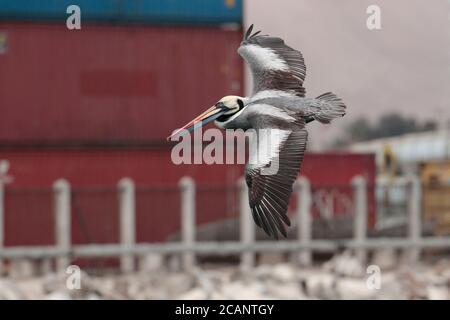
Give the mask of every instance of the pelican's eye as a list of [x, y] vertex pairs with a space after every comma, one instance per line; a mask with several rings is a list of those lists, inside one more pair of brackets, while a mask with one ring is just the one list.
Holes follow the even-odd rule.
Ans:
[[240, 109], [244, 108], [244, 104], [242, 100], [241, 99], [237, 99], [237, 102], [239, 106], [239, 110], [242, 110]]

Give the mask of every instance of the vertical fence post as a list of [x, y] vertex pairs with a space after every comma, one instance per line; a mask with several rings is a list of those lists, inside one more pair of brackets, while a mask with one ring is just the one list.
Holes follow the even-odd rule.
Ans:
[[[408, 236], [412, 244], [413, 243], [418, 243], [420, 242], [422, 226], [421, 215], [421, 184], [420, 179], [416, 176], [410, 176], [407, 178], [407, 182], [406, 186], [408, 190], [407, 194], [408, 226]], [[416, 247], [408, 249], [408, 258], [410, 262], [416, 262], [420, 255], [420, 249]]]
[[[245, 180], [242, 176], [238, 181], [239, 198], [240, 212], [240, 240], [242, 244], [249, 245], [253, 244], [255, 239], [255, 227], [252, 218], [251, 209], [250, 211], [248, 196], [248, 189]], [[245, 272], [249, 270], [254, 266], [255, 262], [255, 256], [254, 252], [250, 251], [243, 251], [241, 254], [241, 270]]]
[[[357, 242], [362, 243], [366, 242], [367, 230], [367, 186], [364, 177], [360, 176], [355, 176], [352, 180], [354, 199], [354, 238]], [[358, 248], [355, 252], [358, 259], [364, 264], [366, 260], [366, 249], [362, 248]]]
[[61, 250], [65, 252], [65, 254], [57, 258], [56, 265], [58, 271], [64, 271], [69, 264], [70, 260], [69, 256], [71, 244], [71, 191], [69, 182], [63, 178], [58, 180], [53, 183], [54, 197], [54, 206], [55, 228], [55, 236], [56, 246]]
[[[136, 242], [136, 229], [135, 218], [136, 214], [135, 201], [135, 185], [132, 179], [128, 178], [123, 178], [118, 182], [119, 200], [120, 232], [120, 243], [123, 248], [132, 249]], [[129, 253], [123, 253], [120, 258], [121, 272], [132, 272], [134, 269], [134, 255]]]
[[[10, 176], [8, 174], [9, 167], [10, 165], [8, 160], [0, 160], [0, 251], [4, 248], [5, 232], [5, 227], [4, 223], [5, 215], [5, 185], [14, 179]], [[3, 262], [0, 256], [0, 277], [3, 271]]]
[[[193, 246], [195, 242], [196, 228], [196, 216], [195, 200], [196, 196], [195, 183], [193, 179], [189, 177], [184, 177], [180, 180], [179, 185], [181, 193], [181, 237], [182, 243], [189, 246]], [[182, 258], [182, 263], [184, 270], [189, 272], [192, 271], [195, 265], [195, 254], [189, 250], [183, 253]]]
[[[4, 224], [5, 208], [4, 195], [5, 185], [1, 178], [0, 179], [0, 251], [3, 249], [4, 245], [5, 233]], [[3, 271], [3, 261], [0, 256], [0, 277]]]
[[[312, 226], [311, 211], [312, 199], [310, 183], [307, 178], [302, 176], [296, 182], [294, 186], [295, 191], [297, 196], [297, 210], [296, 214], [297, 228], [297, 236], [301, 244], [306, 247], [310, 244], [312, 236]], [[312, 254], [310, 249], [303, 249], [298, 256], [298, 263], [303, 266], [310, 266], [312, 262]]]

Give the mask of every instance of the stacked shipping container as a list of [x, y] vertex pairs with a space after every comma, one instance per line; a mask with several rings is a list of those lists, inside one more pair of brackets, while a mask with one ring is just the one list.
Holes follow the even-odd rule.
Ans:
[[[242, 62], [236, 53], [241, 37], [242, 1], [217, 0], [67, 1], [22, 2], [0, 0], [0, 159], [7, 159], [11, 165], [10, 173], [15, 179], [6, 189], [6, 245], [46, 244], [54, 242], [52, 231], [51, 185], [56, 178], [67, 178], [73, 186], [73, 242], [117, 242], [117, 209], [116, 182], [125, 175], [135, 179], [137, 186], [138, 232], [138, 241], [160, 241], [179, 229], [178, 181], [185, 173], [192, 176], [201, 184], [214, 184], [223, 187], [235, 183], [243, 168], [230, 166], [192, 167], [174, 166], [170, 159], [170, 147], [164, 139], [173, 130], [225, 94], [242, 94]], [[77, 4], [81, 10], [81, 30], [70, 30], [66, 27], [67, 7]], [[233, 210], [235, 199], [231, 198], [220, 210], [208, 210], [200, 222], [222, 217]]]
[[[6, 188], [6, 245], [48, 244], [53, 242], [52, 230], [51, 185], [57, 178], [66, 178], [73, 185], [73, 243], [118, 242], [116, 183], [121, 178], [127, 176], [135, 180], [137, 188], [137, 240], [143, 242], [162, 241], [179, 230], [179, 195], [176, 184], [183, 175], [190, 175], [197, 181], [198, 189], [197, 207], [199, 224], [234, 216], [238, 205], [233, 185], [243, 172], [242, 166], [224, 165], [174, 165], [170, 158], [170, 147], [164, 139], [170, 132], [216, 101], [220, 97], [228, 94], [243, 95], [243, 62], [235, 52], [242, 38], [242, 0], [210, 0], [72, 1], [58, 0], [41, 2], [0, 0], [0, 123], [0, 158], [9, 160], [14, 181]], [[328, 188], [334, 199], [350, 196], [348, 185], [355, 174], [364, 174], [373, 185], [375, 170], [372, 157], [334, 154], [328, 155], [310, 155], [304, 161], [303, 174], [310, 178], [314, 187]], [[81, 30], [67, 30], [66, 25], [66, 7], [75, 4], [81, 7]], [[369, 196], [370, 222], [374, 221], [373, 197]]]
[[89, 25], [78, 31], [68, 31], [65, 25], [49, 24], [0, 23], [0, 32], [6, 33], [7, 51], [0, 55], [0, 95], [2, 106], [2, 116], [0, 120], [0, 142], [4, 144], [44, 144], [51, 145], [84, 144], [111, 145], [136, 143], [153, 144], [165, 142], [165, 138], [174, 129], [187, 121], [201, 110], [213, 104], [222, 94], [242, 94], [242, 61], [236, 53], [241, 37], [240, 29], [229, 30], [194, 27], [97, 26]]
[[214, 28], [222, 24], [236, 23], [241, 25], [242, 17], [242, 0], [137, 0], [95, 0], [47, 0], [43, 1], [27, 0], [16, 1], [12, 0], [0, 0], [0, 19], [5, 20], [34, 21], [57, 21], [64, 22], [68, 15], [67, 8], [72, 5], [80, 6], [83, 21], [120, 24], [141, 23], [154, 25], [158, 24], [190, 26], [195, 25], [209, 25]]

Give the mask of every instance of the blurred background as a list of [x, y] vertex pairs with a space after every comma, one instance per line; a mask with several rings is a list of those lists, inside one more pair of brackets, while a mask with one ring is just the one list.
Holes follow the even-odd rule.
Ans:
[[[75, 298], [193, 298], [277, 298], [450, 299], [450, 97], [450, 2], [446, 0], [373, 0], [316, 1], [308, 0], [125, 0], [107, 1], [69, 0], [22, 1], [0, 0], [0, 298]], [[243, 174], [243, 165], [174, 165], [171, 160], [172, 144], [165, 139], [170, 133], [225, 95], [251, 95], [251, 76], [237, 52], [245, 29], [252, 24], [264, 34], [278, 36], [303, 53], [307, 65], [306, 90], [310, 98], [331, 90], [343, 99], [348, 107], [348, 115], [328, 126], [311, 122], [308, 149], [300, 174], [310, 188], [296, 187], [289, 212], [293, 222], [287, 241], [272, 242], [260, 231], [247, 228], [239, 179]], [[83, 289], [74, 291], [66, 288], [66, 265], [81, 266]], [[380, 266], [383, 277], [381, 289], [368, 289], [366, 268], [370, 265]], [[371, 5], [380, 6], [381, 30], [370, 30], [365, 23], [371, 14], [365, 11]], [[81, 29], [70, 30], [66, 23], [73, 13], [66, 8], [75, 4], [81, 9]], [[310, 228], [301, 228], [305, 213], [312, 218]], [[235, 244], [245, 240], [251, 252]], [[307, 198], [310, 206], [298, 206]], [[266, 246], [255, 250], [255, 242]], [[177, 247], [180, 242], [194, 247]], [[207, 245], [196, 247], [195, 241]]]

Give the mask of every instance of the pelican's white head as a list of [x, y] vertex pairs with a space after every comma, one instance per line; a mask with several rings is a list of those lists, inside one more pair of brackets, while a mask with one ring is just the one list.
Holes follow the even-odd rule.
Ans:
[[213, 106], [178, 130], [175, 131], [172, 135], [168, 137], [168, 140], [177, 135], [184, 130], [191, 132], [197, 128], [201, 127], [212, 121], [216, 120], [215, 124], [221, 127], [220, 124], [227, 121], [243, 109], [245, 105], [246, 98], [230, 95], [231, 96], [226, 96], [221, 99]]

